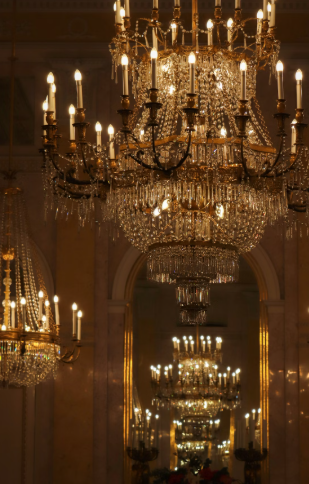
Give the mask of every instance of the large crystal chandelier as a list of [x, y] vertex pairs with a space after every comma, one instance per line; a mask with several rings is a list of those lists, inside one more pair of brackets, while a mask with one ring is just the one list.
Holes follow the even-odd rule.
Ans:
[[79, 356], [81, 344], [81, 311], [77, 311], [77, 305], [73, 303], [73, 338], [74, 346], [61, 354], [59, 333], [60, 327], [59, 302], [58, 296], [54, 296], [54, 315], [51, 307], [36, 251], [29, 234], [25, 206], [20, 190], [16, 188], [6, 188], [3, 193], [1, 203], [0, 234], [0, 273], [3, 278], [4, 296], [0, 313], [0, 381], [8, 385], [21, 386], [26, 386], [38, 384], [47, 378], [56, 376], [59, 360], [68, 363], [75, 361]]
[[178, 409], [180, 415], [194, 414], [214, 418], [220, 409], [227, 408], [231, 409], [240, 404], [240, 369], [232, 372], [229, 366], [224, 373], [219, 368], [222, 358], [222, 341], [220, 337], [216, 338], [216, 346], [214, 350], [209, 336], [205, 339], [203, 335], [196, 339], [196, 345], [192, 336], [183, 338], [182, 347], [180, 347], [181, 341], [174, 336], [173, 341], [174, 350], [173, 355], [174, 363], [161, 369], [161, 365], [151, 367], [151, 381], [154, 398], [153, 402], [157, 405], [164, 405]]

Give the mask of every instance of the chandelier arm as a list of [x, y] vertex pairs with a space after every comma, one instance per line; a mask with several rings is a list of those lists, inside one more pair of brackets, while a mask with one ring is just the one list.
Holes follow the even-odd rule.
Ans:
[[81, 151], [83, 162], [84, 167], [87, 173], [91, 179], [92, 181], [96, 181], [96, 180], [91, 173], [88, 167], [87, 166], [86, 160], [84, 154], [83, 150], [81, 150]]
[[191, 130], [189, 133], [189, 138], [186, 152], [185, 153], [185, 154], [176, 166], [172, 167], [165, 171], [168, 173], [172, 173], [171, 172], [176, 170], [180, 167], [181, 167], [184, 162], [185, 162], [189, 155], [190, 156], [191, 156], [189, 152], [191, 145]]
[[306, 207], [301, 205], [288, 204], [288, 207], [289, 209], [299, 213], [306, 213]]
[[[294, 160], [287, 169], [283, 170], [283, 171], [276, 174], [276, 177], [282, 176], [290, 171], [295, 165], [299, 158], [300, 154], [302, 150], [302, 148], [300, 147], [298, 147], [298, 151], [297, 152]], [[270, 178], [271, 178], [271, 176], [267, 177]]]
[[59, 174], [64, 177], [64, 173], [56, 163], [54, 159], [54, 156], [49, 153], [48, 155], [51, 160], [54, 167]]
[[[87, 194], [80, 194], [76, 192], [73, 192], [65, 188], [58, 184], [57, 183], [57, 187], [63, 191], [64, 191], [70, 195], [75, 199], [78, 200], [87, 198], [86, 199], [92, 198], [91, 197], [91, 195]], [[95, 195], [92, 195], [96, 198], [100, 198], [100, 195], [93, 194]], [[109, 184], [105, 182], [102, 183], [105, 183], [108, 187], [109, 185]], [[56, 180], [56, 177], [53, 179]]]
[[241, 138], [241, 161], [244, 171], [246, 175], [246, 176], [250, 178], [250, 175], [247, 168], [246, 162], [244, 156], [244, 151], [243, 138]]
[[274, 163], [272, 166], [273, 167], [268, 168], [262, 175], [261, 173], [261, 177], [265, 177], [275, 169], [282, 154], [283, 150], [284, 136], [281, 136], [281, 140], [279, 150]]
[[[144, 168], [156, 171], [163, 171], [163, 168], [157, 168], [159, 167], [149, 165], [143, 162], [139, 157], [134, 155], [131, 153], [129, 153], [129, 156], [137, 163]], [[129, 152], [129, 145], [127, 137], [127, 134], [125, 134], [125, 139]], [[139, 153], [143, 153], [140, 149], [138, 152]]]
[[152, 126], [152, 145], [154, 157], [154, 160], [159, 168], [162, 170], [164, 170], [164, 168], [162, 164], [160, 163], [159, 158], [156, 152], [155, 143], [155, 139], [154, 126]]

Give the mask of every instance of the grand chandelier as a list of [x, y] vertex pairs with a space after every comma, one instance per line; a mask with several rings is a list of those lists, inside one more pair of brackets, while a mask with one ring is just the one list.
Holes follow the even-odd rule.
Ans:
[[[204, 301], [211, 282], [237, 282], [240, 254], [250, 251], [261, 240], [266, 226], [281, 221], [285, 226], [287, 235], [291, 236], [294, 229], [309, 223], [296, 217], [297, 212], [306, 212], [309, 185], [307, 176], [308, 150], [303, 144], [304, 114], [302, 99], [302, 73], [299, 69], [296, 74], [297, 105], [295, 119], [291, 126], [292, 138], [291, 147], [287, 146], [285, 124], [287, 119], [283, 83], [283, 64], [279, 60], [280, 43], [275, 37], [275, 1], [269, 6], [265, 0], [255, 19], [243, 19], [240, 0], [236, 0], [234, 18], [223, 19], [220, 0], [215, 1], [214, 18], [205, 21], [206, 29], [202, 28], [196, 2], [192, 2], [192, 28], [188, 31], [181, 21], [180, 2], [175, 0], [173, 17], [165, 30], [159, 19], [158, 1], [154, 0], [151, 18], [138, 20], [132, 30], [128, 0], [123, 8], [119, 0], [115, 4], [116, 34], [110, 45], [113, 75], [116, 81], [121, 68], [123, 89], [121, 108], [122, 129], [116, 134], [111, 126], [108, 145], [102, 146], [101, 129], [97, 124], [97, 145], [86, 142], [87, 124], [82, 99], [81, 73], [76, 72], [77, 98], [76, 118], [70, 113], [70, 141], [67, 155], [60, 155], [58, 147], [59, 137], [55, 113], [53, 76], [49, 76], [49, 105], [44, 119], [43, 146], [45, 187], [62, 211], [68, 213], [67, 200], [78, 201], [79, 219], [84, 221], [94, 208], [94, 198], [101, 198], [104, 219], [116, 221], [132, 244], [147, 254], [148, 274], [150, 279], [162, 282], [176, 282], [178, 288], [186, 287], [182, 294], [195, 293], [198, 303], [180, 300], [181, 321], [192, 325], [205, 324], [209, 300]], [[277, 111], [274, 116], [278, 124], [279, 149], [274, 147], [256, 96], [257, 74], [266, 69], [277, 76], [278, 88]], [[115, 156], [115, 143], [120, 151]], [[75, 129], [78, 133], [75, 143]]]
[[56, 376], [59, 361], [70, 363], [76, 360], [79, 356], [81, 344], [81, 326], [82, 312], [77, 310], [77, 305], [73, 303], [73, 349], [66, 349], [61, 355], [60, 338], [60, 327], [59, 300], [58, 296], [54, 296], [54, 315], [51, 307], [36, 251], [29, 234], [25, 205], [19, 188], [8, 188], [4, 190], [1, 202], [0, 234], [0, 273], [3, 278], [4, 296], [0, 313], [0, 381], [8, 385], [21, 386], [35, 385], [50, 377]]
[[220, 425], [220, 419], [213, 420], [207, 416], [193, 415], [185, 415], [179, 420], [173, 422], [175, 426], [175, 440], [178, 452], [188, 451], [193, 452], [203, 452], [210, 442], [216, 440]]
[[209, 336], [205, 339], [203, 335], [196, 339], [196, 346], [192, 335], [188, 338], [184, 336], [182, 344], [178, 338], [174, 337], [173, 342], [174, 349], [173, 354], [174, 363], [164, 367], [159, 366], [151, 366], [151, 382], [153, 393], [153, 403], [159, 406], [164, 405], [178, 409], [181, 416], [190, 413], [196, 415], [215, 417], [219, 410], [226, 408], [234, 408], [240, 404], [240, 369], [232, 372], [229, 366], [223, 374], [219, 368], [222, 358], [222, 341], [220, 337], [216, 338], [216, 345], [214, 350]]

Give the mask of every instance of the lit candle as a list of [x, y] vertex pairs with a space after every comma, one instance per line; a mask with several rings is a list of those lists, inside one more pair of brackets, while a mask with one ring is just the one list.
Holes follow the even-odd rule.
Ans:
[[22, 309], [22, 321], [23, 331], [25, 331], [26, 327], [26, 300], [23, 296], [20, 301]]
[[[48, 104], [47, 100], [45, 100], [42, 105], [43, 113], [43, 125], [44, 125], [48, 124], [46, 122], [46, 113], [48, 110]], [[45, 129], [44, 131], [44, 135], [46, 133]]]
[[14, 301], [12, 301], [11, 304], [11, 328], [14, 329], [15, 327], [15, 311], [16, 305]]
[[278, 100], [284, 100], [283, 78], [283, 63], [280, 61], [278, 61], [276, 67], [277, 74], [278, 92]]
[[271, 9], [271, 14], [270, 27], [275, 27], [276, 11], [276, 5], [275, 0], [272, 0]]
[[231, 368], [229, 367], [227, 367], [227, 375], [228, 381], [230, 378], [230, 374]]
[[232, 374], [232, 382], [234, 386], [236, 382], [236, 375], [234, 371]]
[[255, 424], [256, 418], [256, 411], [254, 408], [252, 411], [252, 419], [254, 422]]
[[172, 376], [172, 368], [173, 368], [171, 364], [170, 364], [168, 368], [169, 368], [169, 374], [171, 378]]
[[296, 152], [296, 130], [295, 125], [297, 124], [297, 120], [295, 119], [294, 119], [291, 124], [291, 154], [295, 154]]
[[253, 414], [251, 420], [250, 418], [249, 427], [249, 441], [255, 443], [255, 420], [253, 420]]
[[225, 372], [223, 375], [224, 383], [224, 387], [226, 387], [227, 383], [227, 375]]
[[80, 71], [76, 69], [75, 73], [74, 77], [75, 77], [77, 92], [77, 108], [83, 108], [83, 103], [82, 84], [82, 76]]
[[157, 50], [158, 52], [158, 44], [157, 33], [157, 29], [158, 28], [154, 27], [152, 29], [152, 42], [153, 48]]
[[232, 43], [231, 45], [232, 39], [232, 34], [233, 20], [231, 17], [227, 22], [227, 40], [229, 44], [228, 49], [228, 50], [232, 50]]
[[268, 19], [269, 25], [271, 21], [271, 15], [272, 7], [270, 3], [268, 1], [267, 7]]
[[56, 90], [56, 86], [53, 82], [52, 87], [52, 93], [53, 99], [54, 115], [54, 119], [56, 119], [56, 100], [55, 96]]
[[222, 375], [220, 372], [218, 375], [218, 381], [219, 387], [221, 387], [222, 381]]
[[158, 418], [159, 420], [159, 415], [155, 415], [155, 440], [154, 445], [157, 449], [159, 446], [159, 431], [158, 429], [159, 425]]
[[207, 337], [207, 343], [208, 351], [211, 352], [211, 338], [209, 337]]
[[46, 300], [45, 303], [45, 308], [46, 324], [46, 329], [49, 329], [49, 318], [50, 304], [48, 300]]
[[303, 75], [301, 70], [299, 68], [296, 73], [296, 85], [297, 103], [297, 109], [302, 109], [302, 83]]
[[44, 314], [42, 317], [42, 325], [44, 331], [46, 328], [46, 317]]
[[123, 94], [124, 96], [128, 96], [129, 95], [128, 76], [128, 58], [126, 54], [123, 54], [121, 58], [122, 69], [123, 87]]
[[262, 32], [263, 18], [263, 11], [260, 9], [257, 14], [257, 42], [260, 43], [261, 41], [260, 37], [261, 37]]
[[235, 9], [240, 9], [241, 7], [241, 0], [235, 0]]
[[246, 76], [247, 64], [245, 60], [242, 60], [240, 64], [241, 78], [241, 88], [240, 99], [242, 100], [246, 100]]
[[237, 379], [237, 383], [240, 383], [240, 369], [237, 369], [235, 373], [236, 373]]
[[71, 104], [69, 108], [70, 124], [70, 140], [73, 141], [75, 140], [75, 127], [73, 126], [75, 122], [75, 108], [73, 104]]
[[96, 139], [97, 149], [100, 145], [101, 147], [101, 140], [102, 130], [102, 126], [98, 121], [95, 126], [96, 135]]
[[157, 58], [158, 54], [156, 49], [152, 49], [151, 52], [151, 69], [152, 85], [152, 89], [157, 89]]
[[195, 94], [195, 55], [192, 51], [189, 56], [190, 73], [190, 84], [189, 93], [191, 94]]
[[268, 19], [268, 12], [267, 10], [268, 0], [263, 0], [263, 19], [266, 20]]
[[213, 23], [211, 19], [207, 21], [208, 37], [208, 46], [212, 46], [213, 44]]
[[39, 311], [38, 320], [40, 321], [42, 320], [43, 308], [43, 301], [44, 295], [43, 291], [40, 290], [38, 294], [39, 302]]
[[125, 7], [126, 17], [130, 17], [130, 4], [129, 0], [125, 0], [125, 5], [124, 5]]
[[80, 341], [81, 341], [81, 325], [82, 311], [79, 310], [77, 314], [77, 340]]
[[56, 325], [60, 325], [59, 311], [59, 307], [58, 304], [59, 300], [58, 296], [55, 295], [54, 297], [55, 313], [55, 319]]
[[250, 415], [248, 412], [245, 416], [246, 426], [247, 429], [249, 426], [249, 421]]
[[188, 352], [188, 341], [186, 338], [184, 341], [185, 348], [185, 352]]
[[122, 7], [121, 6], [120, 13], [121, 19], [122, 31], [125, 31], [124, 21], [125, 15], [125, 9]]
[[116, 0], [116, 24], [121, 24], [122, 22], [121, 16], [120, 13], [121, 7], [120, 0]]
[[116, 1], [114, 4], [113, 10], [114, 8], [115, 16], [115, 25], [117, 23], [116, 20]]
[[47, 82], [49, 85], [48, 101], [49, 107], [49, 111], [54, 111], [54, 106], [53, 102], [54, 98], [52, 90], [52, 87], [54, 83], [54, 76], [52, 72], [50, 72], [47, 77]]
[[172, 35], [172, 44], [174, 44], [176, 42], [177, 38], [177, 25], [174, 23], [172, 23], [170, 27], [171, 27]]
[[[144, 139], [144, 130], [140, 130], [140, 141], [143, 141]], [[175, 344], [174, 347], [175, 349]]]
[[73, 319], [72, 330], [73, 338], [76, 338], [76, 332], [77, 328], [76, 321], [77, 305], [76, 303], [73, 303], [72, 307], [73, 315]]
[[216, 350], [220, 351], [222, 346], [222, 339], [219, 337], [217, 337], [216, 340]]
[[116, 159], [115, 158], [114, 137], [114, 129], [112, 125], [111, 124], [108, 126], [109, 142], [109, 158], [112, 160]]

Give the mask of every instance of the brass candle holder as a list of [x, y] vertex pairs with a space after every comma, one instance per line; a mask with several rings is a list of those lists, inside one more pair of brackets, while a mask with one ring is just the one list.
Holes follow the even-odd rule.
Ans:
[[268, 454], [267, 449], [263, 449], [262, 453], [259, 451], [253, 448], [253, 442], [249, 442], [248, 449], [242, 448], [236, 449], [234, 453], [236, 459], [245, 463], [244, 470], [244, 484], [260, 484], [261, 468], [261, 462], [267, 458]]

